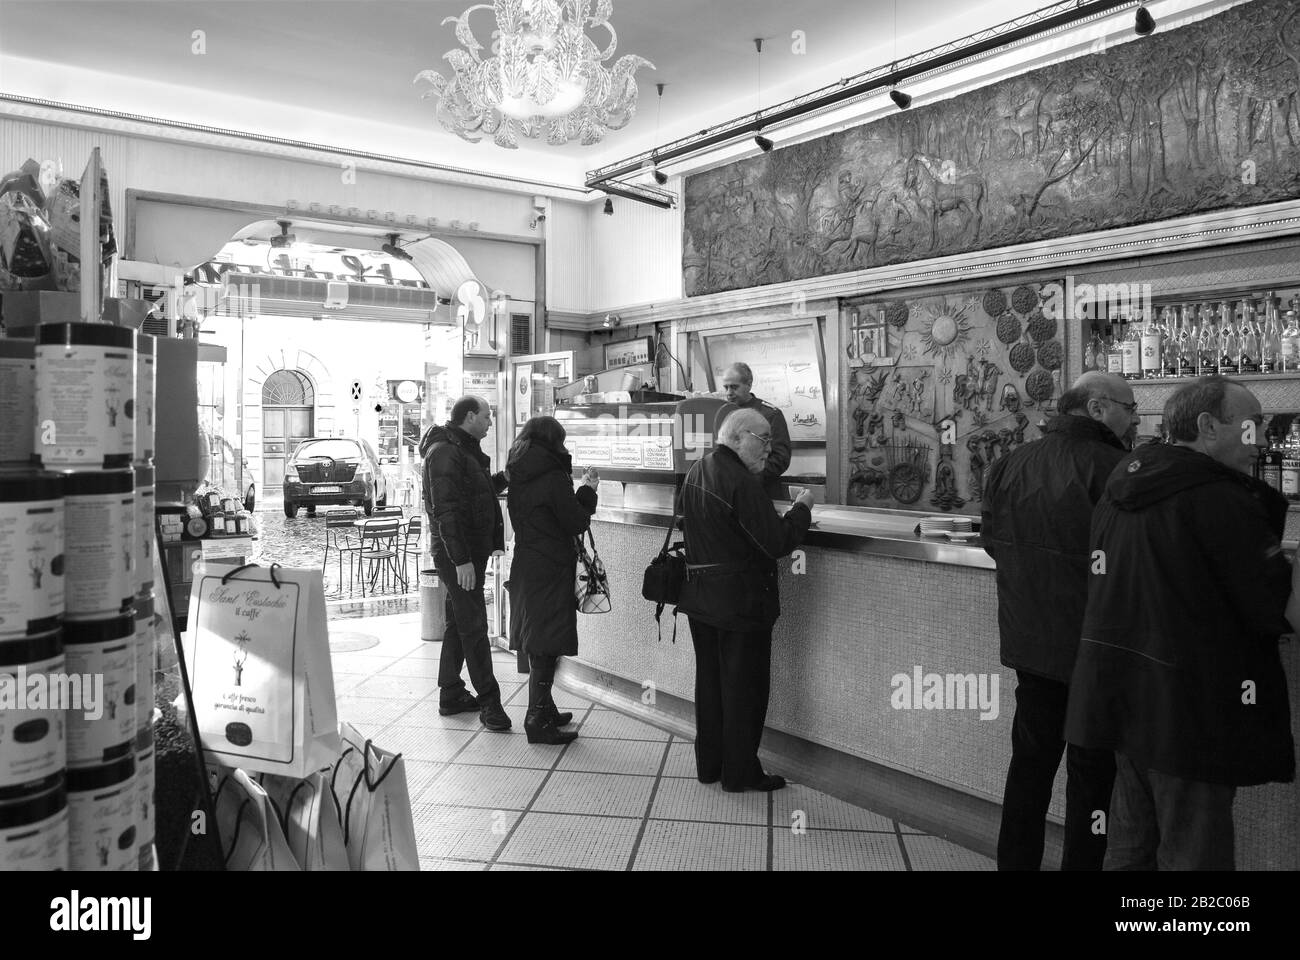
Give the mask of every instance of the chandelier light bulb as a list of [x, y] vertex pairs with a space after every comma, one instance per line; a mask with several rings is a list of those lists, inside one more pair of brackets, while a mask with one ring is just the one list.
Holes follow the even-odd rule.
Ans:
[[[638, 90], [633, 74], [642, 67], [655, 67], [639, 55], [623, 55], [608, 68], [603, 65], [614, 57], [618, 39], [609, 19], [613, 0], [594, 5], [542, 0], [525, 0], [521, 3], [480, 4], [442, 22], [456, 24], [456, 37], [463, 45], [444, 56], [453, 70], [449, 78], [432, 69], [420, 72], [415, 79], [432, 85], [422, 96], [438, 98], [437, 117], [445, 128], [472, 143], [490, 134], [499, 147], [517, 148], [520, 135], [560, 146], [577, 139], [585, 146], [600, 142], [607, 131], [622, 129], [635, 115]], [[497, 27], [487, 59], [479, 54], [487, 49], [476, 39], [468, 18], [478, 10], [493, 10]]]

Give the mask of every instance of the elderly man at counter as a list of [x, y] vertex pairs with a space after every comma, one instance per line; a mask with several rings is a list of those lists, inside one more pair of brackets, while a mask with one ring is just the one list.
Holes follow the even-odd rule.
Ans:
[[1288, 506], [1283, 496], [1250, 474], [1264, 440], [1260, 402], [1244, 385], [1218, 376], [1199, 379], [1176, 390], [1163, 408], [1171, 442], [1143, 446], [1123, 459], [1110, 477], [1092, 523], [1089, 593], [1078, 655], [1072, 676], [1065, 734], [1071, 745], [1115, 752], [1117, 771], [1109, 818], [1106, 870], [1234, 870], [1233, 804], [1236, 787], [1295, 780], [1295, 756], [1287, 685], [1279, 650], [1280, 635], [1299, 627], [1291, 569], [1280, 545]]
[[780, 613], [776, 561], [795, 550], [811, 524], [812, 493], [802, 489], [783, 518], [777, 515], [758, 478], [764, 473], [773, 441], [769, 423], [758, 410], [733, 411], [720, 425], [717, 448], [695, 463], [685, 478], [679, 501], [684, 523], [688, 571], [677, 608], [688, 615], [696, 659], [695, 691], [697, 777], [703, 784], [721, 781], [723, 791], [776, 790], [786, 785], [783, 777], [765, 774], [757, 756], [765, 720], [769, 694], [772, 629]]
[[771, 440], [767, 461], [761, 476], [764, 490], [771, 499], [784, 499], [780, 477], [784, 475], [791, 462], [791, 446], [788, 426], [782, 412], [771, 404], [758, 398], [751, 393], [753, 378], [752, 369], [746, 363], [735, 363], [727, 369], [721, 382], [723, 392], [728, 401], [739, 408], [758, 412], [766, 422]]
[[1131, 387], [1119, 376], [1090, 371], [1059, 399], [1059, 414], [1046, 424], [1041, 440], [1019, 448], [994, 463], [985, 481], [981, 531], [986, 552], [995, 559], [1002, 664], [1017, 671], [1016, 704], [1012, 734], [1012, 758], [1006, 777], [997, 860], [999, 870], [1039, 870], [1043, 853], [1046, 817], [1062, 752], [1066, 755], [1066, 811], [1062, 870], [1101, 870], [1107, 835], [1093, 832], [1094, 813], [1107, 810], [1115, 774], [1113, 753], [1064, 744], [1064, 729], [1070, 676], [1076, 655], [1088, 593], [1089, 530], [1093, 511], [1138, 422]]

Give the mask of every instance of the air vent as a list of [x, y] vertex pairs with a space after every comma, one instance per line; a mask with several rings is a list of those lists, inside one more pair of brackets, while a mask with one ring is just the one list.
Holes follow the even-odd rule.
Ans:
[[144, 334], [160, 337], [167, 337], [169, 334], [169, 328], [168, 321], [164, 318], [158, 318], [154, 316], [149, 316], [143, 323], [141, 330]]
[[511, 314], [510, 321], [510, 352], [512, 356], [520, 356], [532, 354], [531, 329], [532, 316], [528, 314]]

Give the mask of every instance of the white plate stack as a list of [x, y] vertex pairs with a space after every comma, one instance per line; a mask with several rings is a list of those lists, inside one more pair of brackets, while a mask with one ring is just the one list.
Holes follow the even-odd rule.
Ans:
[[946, 516], [933, 516], [923, 518], [920, 522], [921, 536], [932, 537], [943, 536], [954, 530], [953, 518]]

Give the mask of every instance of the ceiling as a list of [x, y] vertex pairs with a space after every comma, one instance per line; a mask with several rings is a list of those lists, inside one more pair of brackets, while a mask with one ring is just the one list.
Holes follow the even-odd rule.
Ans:
[[[906, 0], [899, 4], [886, 0], [614, 0], [612, 22], [618, 34], [617, 55], [636, 53], [656, 64], [637, 73], [641, 106], [632, 124], [593, 147], [556, 147], [525, 140], [518, 151], [503, 150], [487, 140], [472, 146], [443, 131], [412, 78], [422, 69], [447, 69], [442, 56], [456, 45], [453, 26], [440, 21], [463, 13], [470, 0], [250, 0], [145, 2], [0, 0], [0, 92], [233, 129], [569, 185], [581, 185], [586, 171], [1047, 5], [1047, 0]], [[493, 24], [490, 9], [475, 13], [479, 42], [488, 45]], [[754, 38], [766, 38], [762, 54], [756, 52]], [[654, 84], [666, 84], [661, 102]]]

